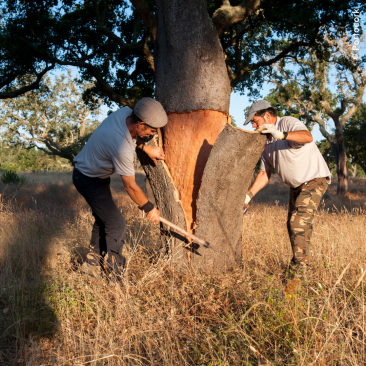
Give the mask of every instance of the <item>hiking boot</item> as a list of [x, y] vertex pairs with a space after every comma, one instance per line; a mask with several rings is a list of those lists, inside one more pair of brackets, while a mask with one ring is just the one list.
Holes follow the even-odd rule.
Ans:
[[86, 257], [86, 262], [91, 265], [94, 266], [102, 266], [103, 264], [103, 257], [94, 253], [88, 253]]
[[109, 273], [108, 277], [107, 275], [108, 285], [110, 287], [116, 287], [117, 285], [121, 287], [123, 286], [123, 277], [121, 275], [117, 275], [114, 273]]
[[293, 294], [299, 292], [303, 283], [307, 281], [307, 264], [305, 263], [296, 263], [291, 261], [288, 269], [286, 273], [287, 281], [286, 280], [286, 285], [284, 291], [285, 294]]
[[291, 261], [287, 272], [287, 276], [289, 280], [297, 279], [301, 281], [307, 281], [307, 264], [302, 262], [298, 262], [296, 263], [292, 261]]
[[102, 278], [101, 273], [101, 267], [98, 265], [92, 265], [86, 262], [84, 262], [81, 267], [81, 272], [91, 276], [99, 280], [103, 279]]

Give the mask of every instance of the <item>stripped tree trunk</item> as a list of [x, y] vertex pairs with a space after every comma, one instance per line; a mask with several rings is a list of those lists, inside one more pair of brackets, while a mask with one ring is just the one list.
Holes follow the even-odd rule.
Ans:
[[[162, 216], [188, 230], [202, 234], [205, 240], [215, 232], [220, 239], [214, 242], [215, 254], [210, 249], [200, 248], [177, 235], [167, 240], [174, 263], [186, 263], [189, 267], [210, 271], [221, 271], [232, 267], [240, 261], [241, 253], [238, 235], [223, 238], [228, 228], [224, 227], [229, 222], [237, 223], [237, 232], [241, 234], [242, 204], [256, 163], [263, 148], [265, 139], [250, 134], [250, 138], [243, 140], [240, 152], [243, 156], [238, 157], [230, 145], [221, 144], [217, 149], [222, 149], [222, 156], [216, 151], [214, 162], [218, 165], [217, 156], [223, 159], [221, 164], [235, 164], [234, 176], [241, 168], [246, 178], [239, 182], [235, 176], [236, 187], [229, 186], [230, 180], [223, 180], [219, 173], [216, 177], [212, 170], [212, 163], [208, 169], [209, 182], [202, 192], [201, 183], [206, 164], [216, 140], [227, 124], [231, 90], [223, 53], [216, 30], [207, 14], [206, 2], [202, 0], [157, 0], [158, 24], [155, 47], [156, 98], [161, 102], [168, 114], [168, 123], [163, 130], [163, 145], [166, 156], [166, 168], [160, 161], [156, 168], [140, 160], [143, 165]], [[204, 199], [209, 193], [215, 194], [218, 201], [235, 202], [235, 206], [221, 205], [215, 214], [224, 218], [223, 227], [214, 227], [216, 222], [211, 215], [210, 200]], [[200, 219], [201, 210], [197, 210], [197, 195], [208, 210]], [[221, 189], [210, 191], [210, 184]], [[217, 250], [221, 246], [225, 246], [225, 250]], [[214, 266], [223, 262], [225, 266]], [[251, 153], [246, 156], [247, 148]]]
[[186, 214], [188, 225], [188, 230], [193, 230], [196, 219], [195, 214], [196, 208], [195, 204], [203, 172], [213, 144], [227, 122], [231, 89], [223, 52], [215, 29], [210, 18], [207, 16], [206, 1], [188, 0], [157, 0], [158, 18], [159, 19], [155, 47], [156, 97], [163, 105], [169, 116], [169, 121], [164, 131], [164, 149], [167, 157], [166, 162], [170, 170], [175, 185], [182, 198], [182, 203]]

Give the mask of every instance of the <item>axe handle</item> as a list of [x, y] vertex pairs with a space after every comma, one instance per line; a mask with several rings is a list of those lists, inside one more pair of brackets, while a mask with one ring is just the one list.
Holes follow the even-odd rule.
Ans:
[[161, 222], [174, 229], [185, 236], [189, 237], [197, 243], [207, 247], [209, 246], [209, 243], [199, 238], [193, 234], [192, 234], [176, 225], [167, 220], [162, 217], [160, 217], [160, 222]]

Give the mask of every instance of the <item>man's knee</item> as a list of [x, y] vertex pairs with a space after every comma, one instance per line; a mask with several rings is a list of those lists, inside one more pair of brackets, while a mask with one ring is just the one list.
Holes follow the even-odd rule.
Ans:
[[125, 236], [127, 228], [126, 222], [124, 218], [120, 212], [119, 215], [114, 215], [113, 218], [106, 223], [106, 233], [114, 237], [119, 239]]

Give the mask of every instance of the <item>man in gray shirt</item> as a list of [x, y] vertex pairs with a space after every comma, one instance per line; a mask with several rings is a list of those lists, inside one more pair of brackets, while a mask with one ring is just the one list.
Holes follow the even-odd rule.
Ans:
[[[136, 146], [141, 149], [153, 160], [165, 158], [162, 148], [144, 145], [143, 140], [153, 135], [160, 128], [167, 124], [167, 116], [161, 104], [152, 98], [143, 98], [136, 105], [133, 111], [127, 107], [122, 108], [111, 114], [101, 123], [78, 155], [74, 158], [75, 168], [73, 174], [73, 181], [76, 188], [90, 206], [95, 220], [93, 227], [89, 253], [86, 262], [82, 265], [82, 270], [96, 277], [100, 277], [100, 270], [103, 265], [110, 279], [120, 278], [125, 264], [125, 258], [121, 255], [126, 235], [126, 221], [112, 198], [110, 188], [110, 176], [115, 172], [121, 176], [126, 191], [134, 202], [147, 214], [147, 219], [157, 224], [159, 223], [160, 213], [148, 199], [135, 181], [134, 159]], [[107, 257], [106, 263], [103, 262], [106, 255]]]
[[287, 116], [282, 118], [277, 117], [276, 109], [267, 101], [261, 100], [253, 104], [248, 111], [245, 125], [251, 122], [254, 128], [264, 127], [262, 134], [268, 134], [266, 145], [261, 157], [260, 171], [246, 196], [244, 209], [248, 205], [252, 197], [268, 183], [273, 168], [285, 184], [290, 186], [290, 195], [287, 226], [293, 252], [293, 257], [290, 264], [289, 272], [290, 278], [305, 279], [307, 265], [309, 261], [310, 241], [315, 213], [331, 179], [331, 174], [323, 157], [314, 142], [311, 134], [303, 123], [296, 118]]

